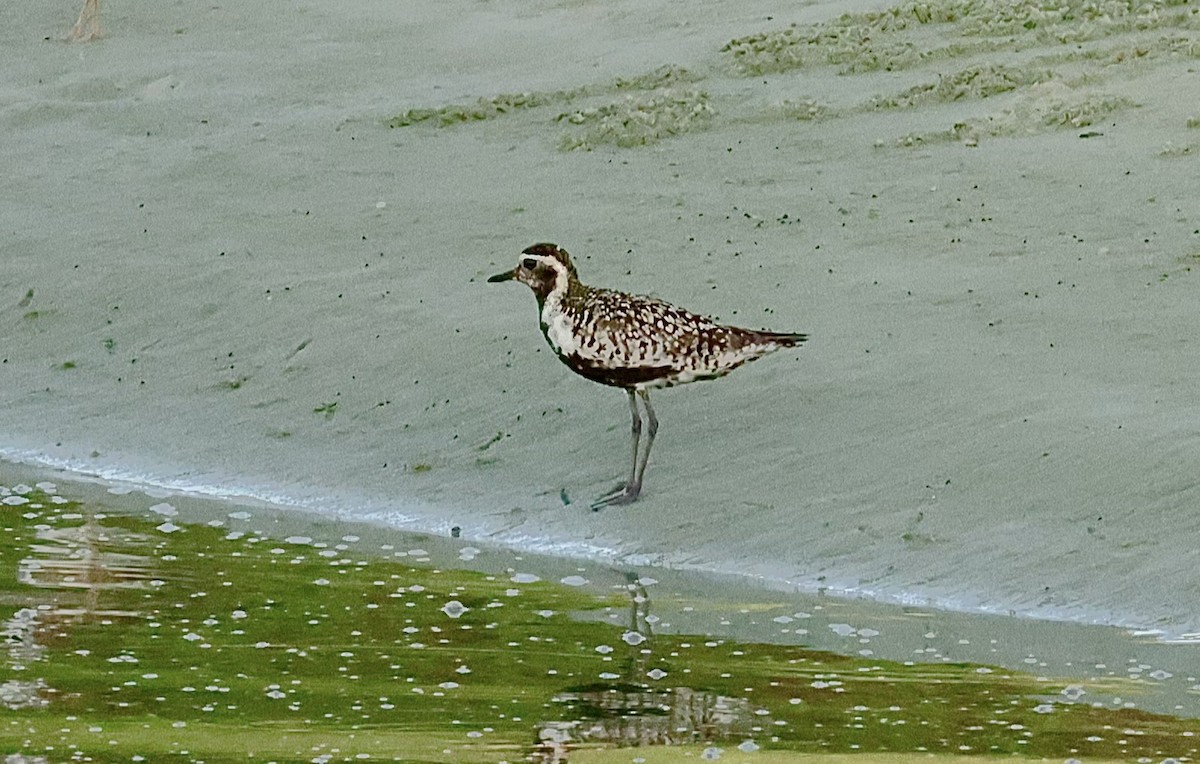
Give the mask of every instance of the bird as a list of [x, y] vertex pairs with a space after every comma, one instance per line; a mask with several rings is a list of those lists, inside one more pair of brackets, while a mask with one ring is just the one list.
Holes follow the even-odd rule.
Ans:
[[[660, 424], [648, 397], [651, 390], [722, 377], [740, 366], [779, 349], [795, 347], [807, 341], [808, 334], [761, 331], [725, 325], [655, 298], [583, 285], [568, 252], [553, 243], [533, 244], [522, 251], [515, 268], [487, 278], [490, 283], [517, 281], [529, 286], [537, 300], [541, 332], [558, 358], [574, 372], [592, 381], [626, 390], [632, 417], [631, 469], [627, 480], [592, 503], [592, 510], [632, 503], [640, 497], [649, 456]], [[638, 407], [639, 399], [644, 410], [646, 439], [642, 447], [643, 416]]]

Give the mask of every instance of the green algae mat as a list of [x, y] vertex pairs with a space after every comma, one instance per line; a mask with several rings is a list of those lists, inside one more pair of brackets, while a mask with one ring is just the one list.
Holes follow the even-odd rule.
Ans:
[[506, 566], [490, 572], [437, 567], [419, 548], [400, 553], [354, 536], [273, 538], [221, 522], [188, 523], [165, 501], [142, 513], [122, 514], [65, 496], [53, 484], [0, 486], [0, 593], [5, 635], [0, 703], [0, 749], [11, 761], [282, 762], [400, 761], [409, 762], [759, 762], [903, 762], [932, 756], [958, 764], [999, 756], [1060, 761], [1186, 761], [1196, 756], [1197, 720], [1080, 702], [1068, 683], [982, 665], [885, 661], [785, 645], [739, 643], [712, 636], [658, 633], [646, 581], [632, 576], [608, 593], [548, 580]]

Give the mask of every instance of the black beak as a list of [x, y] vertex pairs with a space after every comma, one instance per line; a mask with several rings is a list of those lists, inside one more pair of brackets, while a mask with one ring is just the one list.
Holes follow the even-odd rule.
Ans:
[[502, 282], [510, 280], [514, 278], [516, 274], [516, 269], [502, 273], [497, 274], [488, 278], [487, 281], [491, 283]]

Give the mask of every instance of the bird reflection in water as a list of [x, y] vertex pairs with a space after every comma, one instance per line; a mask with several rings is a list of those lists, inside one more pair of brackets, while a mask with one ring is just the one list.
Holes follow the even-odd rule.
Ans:
[[[555, 695], [551, 701], [563, 705], [573, 719], [543, 722], [537, 728], [532, 761], [538, 764], [567, 764], [571, 750], [580, 746], [600, 744], [611, 747], [629, 747], [707, 743], [738, 737], [746, 740], [772, 721], [757, 713], [747, 698], [727, 696], [710, 691], [680, 686], [663, 688], [643, 682], [613, 680], [570, 688]], [[650, 600], [646, 588], [636, 576], [629, 574], [626, 588], [630, 597], [629, 631], [623, 641], [627, 648], [622, 665], [624, 678], [637, 679], [656, 676], [654, 670], [647, 671], [647, 662], [652, 653], [654, 618], [650, 616]]]

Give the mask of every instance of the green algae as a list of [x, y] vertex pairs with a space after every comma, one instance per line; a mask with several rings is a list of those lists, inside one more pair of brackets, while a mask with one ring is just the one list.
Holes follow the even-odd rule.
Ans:
[[[650, 71], [567, 89], [482, 96], [471, 103], [409, 109], [387, 122], [392, 128], [428, 124], [444, 127], [490, 121], [518, 114], [530, 114], [527, 125], [536, 131], [560, 129], [554, 137], [562, 152], [607, 147], [630, 150], [712, 128], [757, 123], [823, 120], [883, 109], [913, 109], [939, 104], [1025, 94], [1050, 81], [1076, 87], [1111, 77], [1109, 67], [1135, 65], [1140, 62], [1200, 58], [1200, 10], [1181, 0], [1113, 1], [1071, 0], [911, 0], [882, 9], [844, 14], [828, 20], [754, 32], [730, 40], [694, 70], [669, 63]], [[877, 72], [929, 71], [928, 81], [895, 93], [877, 95], [833, 107], [800, 100], [756, 106], [754, 113], [744, 112], [749, 102], [733, 83], [752, 78], [799, 73], [817, 67], [831, 67], [843, 76], [872, 78]], [[1083, 126], [1095, 103], [1081, 102], [1074, 111], [1069, 103], [1064, 118], [1035, 114], [1030, 124], [996, 126], [1000, 114], [948, 126], [941, 132], [903, 135], [893, 143], [904, 146], [959, 142], [974, 146], [981, 136], [1007, 136], [1053, 128]], [[1127, 106], [1111, 98], [1094, 113], [1101, 115]], [[1167, 156], [1191, 152], [1171, 148]], [[997, 64], [997, 53], [1008, 60]]]
[[664, 65], [649, 72], [627, 77], [619, 77], [608, 83], [597, 85], [548, 91], [512, 93], [480, 97], [470, 105], [454, 104], [438, 107], [423, 107], [408, 109], [387, 122], [388, 126], [393, 128], [406, 127], [428, 122], [441, 128], [463, 123], [494, 119], [502, 116], [553, 105], [560, 106], [585, 97], [610, 95], [622, 91], [653, 91], [673, 88], [700, 79], [682, 66]]
[[719, 750], [768, 762], [797, 761], [815, 754], [862, 756], [996, 754], [1040, 758], [1194, 757], [1196, 721], [1066, 702], [1073, 690], [1053, 680], [982, 665], [905, 663], [812, 650], [801, 645], [748, 644], [702, 635], [656, 633], [648, 582], [633, 576], [607, 593], [582, 588], [568, 577], [558, 584], [503, 566], [489, 572], [436, 568], [419, 548], [397, 556], [352, 536], [319, 540], [186, 522], [165, 502], [143, 515], [110, 514], [28, 485], [1, 490], [4, 532], [0, 546], [0, 581], [7, 610], [5, 660], [9, 680], [1, 689], [0, 746], [19, 756], [95, 761], [568, 761], [629, 761], [621, 746], [638, 745], [648, 761], [679, 761], [685, 752], [703, 758]]
[[664, 91], [653, 91], [649, 97], [637, 99], [630, 98], [558, 115], [558, 120], [582, 128], [565, 134], [559, 142], [563, 150], [591, 149], [604, 144], [626, 147], [649, 145], [670, 137], [705, 128], [711, 121], [715, 113], [707, 93], [700, 91]]
[[563, 123], [588, 126], [582, 130], [571, 131], [561, 137], [559, 146], [564, 150], [584, 149], [605, 144], [626, 147], [646, 145], [686, 132], [703, 123], [712, 113], [707, 94], [680, 88], [701, 78], [682, 66], [664, 65], [651, 71], [626, 77], [618, 77], [609, 82], [569, 89], [479, 97], [472, 105], [452, 105], [408, 109], [387, 122], [388, 127], [399, 128], [428, 123], [441, 127], [495, 119], [503, 116], [550, 106], [563, 107], [579, 103], [578, 107], [557, 114], [546, 124]]
[[942, 103], [974, 98], [986, 98], [1054, 80], [1054, 74], [1048, 70], [1019, 68], [1000, 65], [974, 65], [942, 76], [931, 82], [916, 86], [892, 97], [880, 97], [875, 100], [875, 108], [910, 108], [929, 103]]
[[335, 416], [338, 402], [334, 401], [321, 404], [313, 409], [313, 413], [322, 414], [326, 420], [332, 419]]
[[844, 14], [828, 21], [754, 33], [730, 40], [720, 49], [732, 70], [744, 76], [758, 76], [817, 66], [835, 66], [845, 73], [904, 70], [935, 60], [953, 59], [1000, 50], [1017, 51], [1045, 45], [1074, 46], [1119, 35], [1175, 28], [1195, 29], [1200, 23], [1196, 12], [1175, 0], [1154, 0], [1150, 2], [1115, 2], [1023, 0], [942, 0], [938, 2], [905, 2], [882, 10]]
[[416, 108], [407, 110], [388, 121], [388, 126], [394, 128], [405, 127], [427, 122], [443, 127], [467, 122], [488, 120], [523, 109], [531, 109], [566, 100], [576, 97], [569, 91], [555, 91], [548, 93], [524, 93], [502, 94], [491, 97], [481, 97], [472, 105], [450, 105], [438, 108]]

